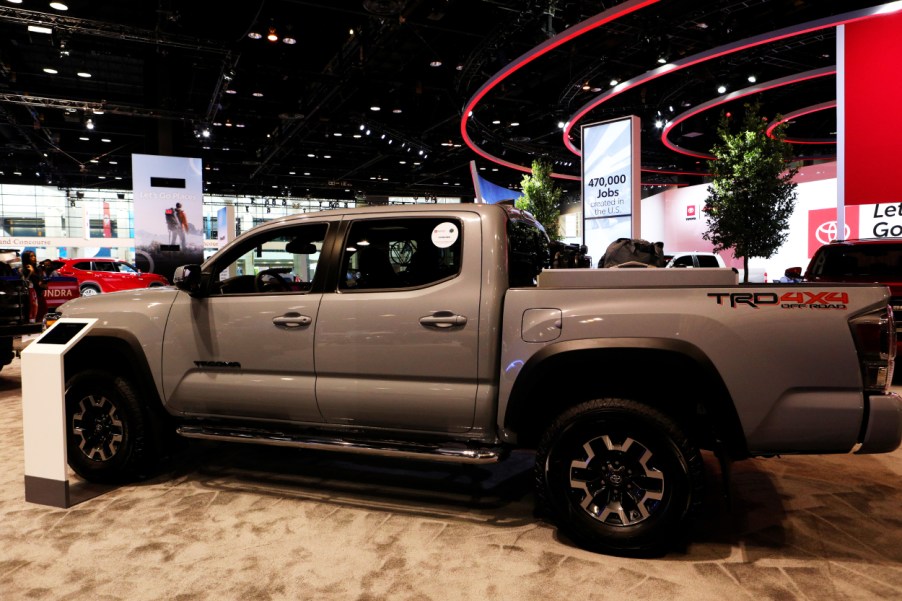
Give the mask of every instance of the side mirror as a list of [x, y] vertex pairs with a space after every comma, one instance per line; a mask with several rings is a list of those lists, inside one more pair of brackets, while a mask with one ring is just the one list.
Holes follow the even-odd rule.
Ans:
[[201, 278], [201, 269], [200, 265], [192, 264], [181, 266], [176, 268], [173, 277], [173, 284], [179, 289], [193, 295], [197, 294], [200, 288]]

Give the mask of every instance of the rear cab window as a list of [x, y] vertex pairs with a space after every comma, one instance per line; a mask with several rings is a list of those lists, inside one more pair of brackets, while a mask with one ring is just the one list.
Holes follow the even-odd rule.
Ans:
[[342, 253], [339, 274], [339, 291], [361, 291], [392, 290], [428, 286], [456, 277], [460, 272], [462, 260], [462, 233], [460, 220], [440, 215], [436, 217], [397, 219], [369, 219], [356, 221], [351, 224]]

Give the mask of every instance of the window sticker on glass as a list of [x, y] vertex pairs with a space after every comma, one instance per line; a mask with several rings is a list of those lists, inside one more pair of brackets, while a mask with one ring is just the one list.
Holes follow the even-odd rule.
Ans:
[[447, 248], [453, 245], [458, 240], [459, 234], [458, 228], [456, 224], [449, 222], [442, 222], [433, 229], [431, 238], [434, 245], [439, 248]]

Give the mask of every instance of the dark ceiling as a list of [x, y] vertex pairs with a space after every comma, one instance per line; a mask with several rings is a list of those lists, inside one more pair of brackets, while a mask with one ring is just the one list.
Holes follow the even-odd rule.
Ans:
[[[0, 182], [130, 189], [131, 153], [203, 157], [206, 193], [338, 198], [395, 196], [473, 196], [469, 165], [473, 159], [485, 177], [503, 186], [518, 185], [522, 173], [483, 158], [463, 141], [460, 130], [463, 110], [478, 89], [516, 58], [595, 14], [637, 3], [572, 0], [354, 0], [342, 1], [258, 0], [245, 2], [150, 0], [67, 0], [67, 11], [53, 10], [47, 0], [0, 1]], [[579, 158], [565, 147], [559, 125], [612, 86], [660, 67], [718, 47], [772, 31], [882, 4], [878, 2], [805, 0], [659, 0], [557, 47], [508, 77], [479, 101], [467, 126], [468, 136], [487, 154], [526, 167], [539, 155], [554, 161], [557, 174], [579, 176]], [[721, 83], [729, 92], [749, 87], [748, 76], [763, 82], [835, 65], [835, 29], [825, 28], [721, 56], [644, 83], [610, 99], [584, 116], [585, 123], [633, 114], [642, 118], [643, 183], [701, 183], [706, 161], [666, 148], [656, 125], [717, 97]], [[670, 135], [670, 142], [701, 154], [710, 149], [721, 110], [740, 113], [743, 103], [757, 97], [763, 115], [771, 117], [836, 99], [835, 75], [790, 85], [724, 104], [681, 122]], [[795, 145], [798, 157], [815, 161], [835, 154], [836, 110], [828, 109], [789, 121], [788, 136], [811, 143]], [[250, 32], [268, 33], [272, 27], [281, 40], [251, 39]], [[29, 32], [27, 25], [50, 27], [52, 34]], [[579, 147], [579, 127], [573, 128], [573, 145]], [[575, 189], [576, 181], [562, 180], [563, 185]]]

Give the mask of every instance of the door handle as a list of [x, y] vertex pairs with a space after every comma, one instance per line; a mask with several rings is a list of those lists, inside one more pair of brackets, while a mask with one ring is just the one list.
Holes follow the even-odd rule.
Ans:
[[312, 324], [312, 318], [309, 316], [291, 313], [278, 317], [273, 318], [272, 323], [277, 326], [283, 326], [287, 328], [295, 328]]
[[455, 314], [449, 311], [440, 311], [430, 315], [421, 317], [418, 322], [424, 326], [436, 328], [448, 328], [456, 326], [464, 326], [468, 321], [466, 316]]

